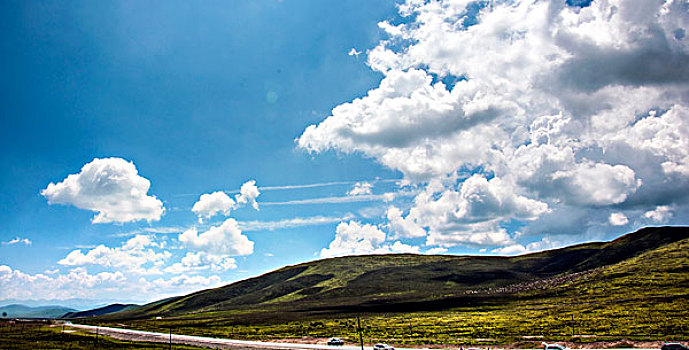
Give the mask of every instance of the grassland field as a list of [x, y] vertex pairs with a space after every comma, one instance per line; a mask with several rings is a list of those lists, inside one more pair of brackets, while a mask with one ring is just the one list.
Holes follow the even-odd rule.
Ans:
[[[25, 322], [11, 323], [7, 321], [0, 321], [0, 350], [46, 350], [51, 349], [72, 350], [115, 349], [169, 349], [169, 344], [131, 341], [119, 340], [67, 327], [63, 327], [51, 322]], [[197, 347], [175, 344], [173, 348], [177, 350], [205, 349]]]

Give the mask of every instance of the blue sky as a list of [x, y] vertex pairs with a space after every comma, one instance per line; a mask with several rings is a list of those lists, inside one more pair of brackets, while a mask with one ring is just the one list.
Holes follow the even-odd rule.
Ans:
[[[646, 225], [685, 224], [689, 183], [689, 121], [687, 7], [682, 1], [644, 3], [645, 14], [628, 10], [637, 5], [610, 0], [552, 5], [530, 1], [496, 1], [492, 8], [476, 2], [430, 3], [379, 1], [338, 2], [273, 0], [245, 2], [37, 2], [7, 1], [0, 4], [1, 27], [0, 92], [0, 203], [0, 299], [89, 299], [115, 302], [125, 291], [129, 301], [141, 302], [231, 282], [284, 266], [323, 257], [373, 253], [517, 254], [595, 239], [608, 239]], [[202, 195], [214, 193], [219, 202], [204, 202]], [[609, 14], [613, 5], [623, 10]]]

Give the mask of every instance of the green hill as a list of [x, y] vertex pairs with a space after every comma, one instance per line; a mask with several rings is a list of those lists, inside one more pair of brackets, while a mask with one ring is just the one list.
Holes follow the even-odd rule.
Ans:
[[69, 312], [63, 315], [59, 318], [66, 319], [75, 318], [92, 317], [105, 315], [117, 312], [129, 310], [134, 310], [140, 306], [136, 304], [117, 304], [112, 304], [102, 307], [90, 310]]
[[[661, 254], [663, 247], [689, 238], [689, 227], [659, 227], [642, 229], [609, 242], [587, 243], [564, 248], [514, 257], [480, 256], [434, 256], [405, 254], [392, 255], [354, 256], [320, 260], [283, 268], [260, 276], [217, 288], [156, 302], [137, 309], [104, 316], [102, 320], [130, 320], [156, 318], [193, 318], [218, 317], [239, 322], [285, 322], [307, 318], [334, 317], [365, 313], [374, 315], [386, 312], [428, 312], [466, 307], [492, 307], [514, 304], [515, 297], [548, 300], [556, 290], [561, 297], [577, 283], [576, 292], [595, 290], [601, 282], [596, 279], [582, 279], [600, 275], [601, 268], [612, 266], [625, 271], [610, 275], [619, 280], [645, 280], [650, 276], [639, 269], [646, 265], [638, 261], [648, 254]], [[657, 279], [666, 281], [678, 294], [686, 290], [686, 281], [667, 280], [675, 274], [664, 270], [656, 273]], [[587, 299], [616, 298], [615, 290], [604, 290], [601, 295], [585, 294]], [[677, 271], [686, 272], [689, 260], [686, 254], [680, 256]], [[641, 294], [647, 291], [626, 288]], [[661, 266], [669, 266], [678, 262], [669, 262]], [[656, 264], [664, 258], [656, 256]]]

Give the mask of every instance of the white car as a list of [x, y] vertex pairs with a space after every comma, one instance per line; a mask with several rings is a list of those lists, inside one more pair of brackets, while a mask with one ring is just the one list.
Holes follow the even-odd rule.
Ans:
[[373, 350], [395, 350], [394, 347], [388, 345], [384, 343], [378, 343], [373, 346]]
[[344, 341], [342, 339], [338, 338], [332, 338], [328, 340], [327, 345], [334, 345], [339, 346], [344, 345]]
[[569, 349], [564, 346], [559, 344], [554, 343], [550, 344], [546, 343], [543, 343], [544, 347], [545, 350], [567, 350]]

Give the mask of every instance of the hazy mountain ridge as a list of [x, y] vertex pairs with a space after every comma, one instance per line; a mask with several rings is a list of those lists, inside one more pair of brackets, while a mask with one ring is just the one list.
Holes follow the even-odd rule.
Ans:
[[56, 318], [60, 317], [66, 313], [78, 311], [74, 309], [57, 305], [51, 305], [32, 307], [19, 304], [9, 304], [11, 305], [0, 306], [0, 314], [6, 313], [6, 318]]

